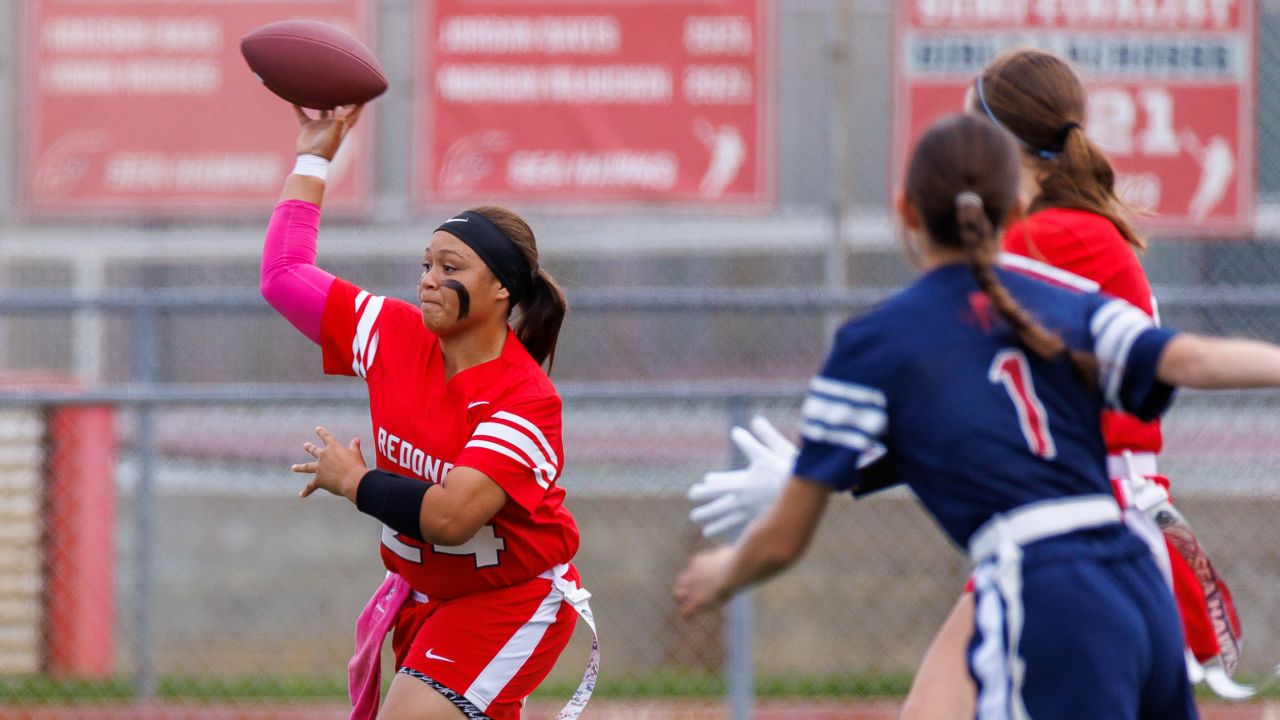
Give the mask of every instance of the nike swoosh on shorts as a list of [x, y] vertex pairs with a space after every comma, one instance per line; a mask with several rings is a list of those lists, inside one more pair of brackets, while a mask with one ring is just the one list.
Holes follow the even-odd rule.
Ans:
[[433, 648], [429, 648], [425, 654], [426, 658], [443, 662], [453, 663], [454, 660], [441, 656], [437, 655], [433, 653]]

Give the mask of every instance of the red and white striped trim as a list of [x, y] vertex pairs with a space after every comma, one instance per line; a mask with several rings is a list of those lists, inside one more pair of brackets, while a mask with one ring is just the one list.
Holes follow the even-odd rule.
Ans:
[[465, 697], [482, 710], [486, 710], [497, 696], [515, 676], [532, 655], [550, 627], [557, 620], [560, 603], [568, 603], [587, 624], [593, 634], [591, 651], [581, 683], [567, 704], [556, 716], [556, 720], [577, 720], [592, 696], [599, 672], [600, 652], [597, 629], [589, 603], [590, 593], [578, 583], [564, 578], [570, 565], [561, 563], [538, 577], [551, 580], [551, 587], [532, 617], [515, 632], [495, 657], [480, 673], [464, 693]]
[[532, 617], [514, 633], [503, 647], [480, 673], [464, 693], [465, 697], [483, 711], [487, 708], [530, 658], [551, 625], [555, 624], [561, 604], [565, 601], [565, 594], [553, 583]]
[[558, 475], [560, 460], [542, 431], [535, 425], [522, 417], [506, 411], [499, 411], [488, 420], [479, 424], [466, 446], [487, 449], [501, 454], [525, 465], [532, 471], [535, 479], [541, 487], [547, 490]]
[[359, 377], [366, 377], [376, 355], [379, 339], [379, 334], [375, 327], [385, 300], [384, 296], [372, 296], [366, 291], [360, 291], [355, 298], [354, 312], [358, 319], [356, 330], [352, 344], [353, 360], [352, 369]]
[[1020, 271], [1056, 285], [1088, 292], [1097, 292], [1101, 289], [1099, 283], [1071, 272], [1028, 257], [1007, 252], [1001, 252], [998, 258], [999, 264], [1004, 267]]

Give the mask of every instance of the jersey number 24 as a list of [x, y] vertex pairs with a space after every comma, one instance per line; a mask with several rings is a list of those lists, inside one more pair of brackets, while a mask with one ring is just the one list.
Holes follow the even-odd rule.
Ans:
[[[505, 549], [505, 539], [496, 535], [493, 525], [485, 524], [472, 538], [462, 545], [454, 546], [433, 545], [432, 550], [437, 553], [451, 555], [474, 555], [476, 569], [497, 565], [499, 561], [499, 553]], [[423, 562], [421, 549], [407, 544], [399, 540], [394, 530], [384, 525], [382, 533], [382, 544], [402, 559], [419, 564]]]

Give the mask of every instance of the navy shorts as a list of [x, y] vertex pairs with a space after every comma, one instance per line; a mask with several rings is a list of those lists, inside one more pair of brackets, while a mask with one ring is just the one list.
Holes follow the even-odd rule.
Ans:
[[[975, 632], [969, 647], [969, 667], [979, 688], [977, 720], [1033, 718], [1037, 720], [1184, 720], [1198, 717], [1186, 671], [1181, 625], [1173, 597], [1144, 543], [1119, 525], [1044, 540], [1024, 547], [1020, 577], [1000, 576], [992, 559], [975, 567]], [[1009, 639], [1017, 634], [1016, 652], [1009, 652]], [[1005, 600], [1010, 591], [1017, 591], [1019, 602]]]

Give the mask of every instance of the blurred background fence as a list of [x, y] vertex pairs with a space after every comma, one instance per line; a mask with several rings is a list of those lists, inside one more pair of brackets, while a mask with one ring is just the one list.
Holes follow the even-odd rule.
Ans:
[[[263, 304], [257, 294], [257, 256], [274, 189], [251, 210], [187, 217], [170, 212], [51, 218], [29, 213], [18, 184], [20, 134], [0, 133], [0, 175], [0, 709], [164, 696], [180, 704], [232, 698], [319, 699], [341, 706], [352, 621], [380, 577], [377, 525], [334, 498], [296, 499], [301, 481], [287, 471], [316, 424], [368, 441], [368, 410], [358, 380], [321, 379], [318, 351]], [[791, 0], [761, 4], [775, 19], [775, 184], [772, 202], [746, 208], [643, 202], [592, 207], [550, 203], [516, 204], [537, 231], [545, 265], [566, 285], [572, 307], [552, 374], [565, 398], [565, 487], [584, 534], [579, 564], [593, 596], [604, 648], [601, 694], [653, 696], [719, 694], [731, 638], [754, 649], [749, 670], [763, 693], [898, 694], [963, 583], [966, 564], [904, 492], [836, 503], [807, 559], [793, 573], [760, 589], [726, 636], [722, 614], [684, 624], [675, 617], [669, 592], [676, 572], [700, 543], [683, 490], [704, 472], [733, 462], [726, 430], [757, 412], [792, 430], [806, 381], [821, 361], [833, 326], [911, 278], [884, 209], [889, 196], [892, 4], [873, 0]], [[1263, 676], [1280, 657], [1280, 543], [1273, 530], [1280, 497], [1280, 396], [1259, 394], [1183, 394], [1168, 418], [1163, 468], [1173, 480], [1175, 495], [1232, 584], [1246, 629], [1245, 674]], [[1280, 45], [1280, 2], [1259, 2], [1257, 122], [1258, 212], [1253, 232], [1154, 234], [1145, 264], [1168, 326], [1280, 341], [1280, 78], [1270, 57]], [[411, 0], [370, 0], [376, 46], [392, 82], [371, 121], [372, 207], [369, 213], [325, 219], [320, 244], [322, 267], [387, 295], [410, 295], [426, 232], [456, 207], [410, 201], [414, 78], [408, 69], [423, 40]], [[0, 113], [16, 119], [26, 98], [19, 74], [23, 20], [40, 2], [0, 1]], [[587, 641], [580, 637], [563, 658], [544, 697], [564, 697], [580, 674]], [[163, 127], [166, 108], [158, 102], [140, 133]], [[284, 106], [261, 127], [293, 122]]]

